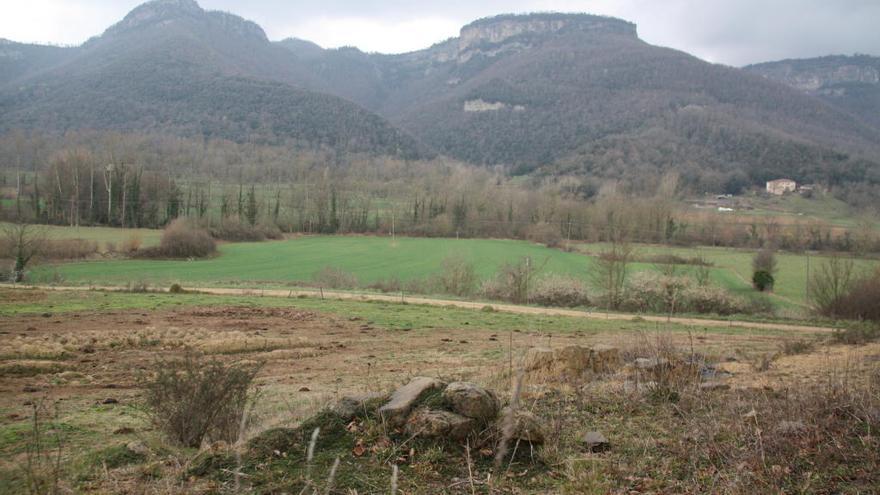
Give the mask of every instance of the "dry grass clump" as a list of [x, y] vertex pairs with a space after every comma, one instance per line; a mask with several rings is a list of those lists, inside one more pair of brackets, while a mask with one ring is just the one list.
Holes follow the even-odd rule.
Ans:
[[175, 443], [189, 447], [198, 447], [208, 436], [213, 440], [232, 442], [238, 438], [245, 413], [253, 399], [250, 389], [253, 381], [261, 367], [261, 363], [225, 363], [215, 359], [207, 359], [188, 351], [182, 359], [157, 362], [153, 374], [141, 380], [145, 395], [145, 405], [153, 424]]
[[62, 341], [51, 340], [47, 338], [34, 338], [30, 337], [16, 336], [9, 343], [0, 355], [1, 359], [14, 359], [21, 360], [25, 359], [38, 360], [51, 360], [62, 359], [74, 346], [67, 345]]
[[671, 444], [674, 455], [693, 466], [686, 481], [694, 488], [712, 486], [719, 493], [870, 493], [880, 485], [880, 438], [876, 433], [880, 425], [880, 373], [876, 371], [865, 380], [856, 380], [844, 373], [829, 372], [824, 382], [801, 384], [796, 383], [777, 392], [745, 391], [734, 397], [693, 398], [678, 405], [689, 427], [688, 440]]
[[685, 391], [696, 389], [701, 380], [701, 370], [708, 364], [705, 356], [696, 353], [693, 349], [685, 350], [676, 345], [667, 336], [658, 334], [652, 337], [642, 336], [633, 347], [623, 352], [633, 358], [632, 377], [635, 381], [635, 389], [643, 387], [651, 398], [663, 401], [677, 401]]

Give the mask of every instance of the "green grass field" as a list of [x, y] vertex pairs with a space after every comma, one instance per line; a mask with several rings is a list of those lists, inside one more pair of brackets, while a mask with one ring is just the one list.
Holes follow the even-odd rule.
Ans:
[[47, 238], [55, 240], [81, 239], [98, 243], [99, 249], [103, 250], [107, 242], [118, 244], [134, 236], [140, 237], [143, 247], [158, 245], [162, 232], [161, 230], [147, 229], [130, 229], [106, 227], [85, 227], [51, 226], [41, 225], [39, 229], [45, 229]]
[[591, 260], [581, 254], [568, 253], [521, 241], [496, 240], [401, 238], [345, 236], [316, 236], [260, 243], [231, 243], [220, 246], [220, 256], [211, 259], [192, 261], [163, 261], [137, 260], [84, 262], [40, 267], [36, 270], [35, 279], [44, 278], [56, 271], [70, 284], [123, 284], [133, 281], [143, 281], [162, 286], [177, 282], [187, 285], [282, 285], [289, 282], [310, 280], [314, 273], [326, 267], [338, 268], [354, 275], [363, 283], [396, 277], [403, 281], [424, 278], [439, 272], [444, 259], [450, 256], [461, 256], [474, 264], [480, 277], [486, 278], [492, 275], [502, 263], [529, 256], [548, 273], [563, 273], [586, 277]]
[[[686, 258], [701, 257], [713, 264], [712, 275], [713, 282], [741, 294], [753, 293], [750, 281], [752, 273], [752, 261], [755, 251], [739, 249], [707, 247], [672, 247], [652, 245], [637, 245], [635, 249], [636, 255], [644, 257], [668, 254]], [[826, 259], [822, 256], [810, 256], [799, 254], [777, 253], [778, 270], [774, 295], [795, 304], [805, 304], [807, 292], [807, 271], [819, 269]], [[856, 273], [862, 273], [880, 266], [878, 260], [859, 259], [854, 261]], [[607, 247], [601, 244], [578, 245], [580, 251], [586, 253], [597, 253]], [[634, 266], [644, 268], [656, 268], [652, 265], [642, 263]]]
[[[450, 256], [459, 256], [473, 263], [482, 279], [490, 278], [502, 263], [528, 256], [547, 274], [563, 274], [588, 279], [595, 258], [585, 255], [603, 250], [603, 245], [579, 245], [580, 252], [570, 253], [522, 241], [505, 240], [400, 238], [347, 236], [315, 236], [261, 243], [234, 243], [221, 245], [219, 257], [193, 261], [172, 260], [166, 261], [136, 260], [95, 261], [39, 266], [34, 269], [32, 280], [36, 283], [63, 280], [64, 284], [124, 285], [134, 281], [162, 287], [178, 282], [187, 287], [212, 286], [278, 287], [291, 283], [311, 280], [314, 273], [326, 267], [333, 267], [355, 275], [362, 284], [395, 277], [403, 281], [426, 278], [439, 273], [444, 259]], [[750, 284], [752, 251], [717, 248], [673, 248], [641, 245], [636, 247], [636, 255], [643, 257], [660, 254], [673, 254], [684, 257], [702, 256], [713, 264], [711, 275], [713, 282], [741, 295], [752, 293]], [[775, 302], [784, 307], [803, 305], [806, 299], [807, 257], [793, 254], [779, 254]], [[658, 269], [658, 265], [648, 262], [632, 264], [632, 272]], [[857, 260], [858, 271], [864, 271], [878, 265], [877, 261]], [[809, 257], [809, 265], [815, 270], [822, 262], [822, 257]], [[686, 273], [691, 267], [683, 266], [680, 273]], [[100, 229], [95, 234], [106, 235]]]

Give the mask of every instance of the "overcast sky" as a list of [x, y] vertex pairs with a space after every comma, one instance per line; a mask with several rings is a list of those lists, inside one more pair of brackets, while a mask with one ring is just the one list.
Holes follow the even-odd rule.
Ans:
[[[422, 1], [400, 0], [199, 0], [203, 8], [214, 10], [225, 10], [258, 22], [273, 40], [295, 37], [311, 40], [325, 47], [355, 46], [365, 51], [395, 53], [416, 50], [457, 35], [461, 26], [475, 19], [499, 13], [545, 11], [582, 12], [615, 16], [637, 23], [640, 37], [653, 44], [681, 49], [707, 60], [736, 66], [762, 61], [833, 54], [867, 53], [880, 56], [880, 0], [466, 0]], [[78, 44], [109, 27], [142, 1], [136, 0], [0, 0], [0, 37], [18, 41], [66, 44]]]

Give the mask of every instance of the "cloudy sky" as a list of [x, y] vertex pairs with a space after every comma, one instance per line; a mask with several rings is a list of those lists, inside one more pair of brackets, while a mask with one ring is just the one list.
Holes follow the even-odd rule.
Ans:
[[[275, 40], [292, 36], [311, 40], [325, 47], [356, 46], [366, 51], [396, 53], [420, 49], [457, 34], [461, 26], [475, 19], [500, 13], [546, 11], [583, 12], [621, 17], [638, 24], [640, 36], [650, 43], [684, 50], [709, 61], [735, 65], [785, 58], [857, 53], [880, 54], [880, 0], [464, 0], [424, 1], [398, 0], [199, 0], [205, 9], [229, 11], [255, 21]], [[78, 44], [109, 27], [142, 1], [135, 0], [0, 0], [0, 37], [18, 41]]]

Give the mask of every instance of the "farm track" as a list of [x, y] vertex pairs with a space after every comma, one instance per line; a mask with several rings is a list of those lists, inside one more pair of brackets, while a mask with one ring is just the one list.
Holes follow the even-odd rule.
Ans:
[[[600, 320], [615, 320], [624, 321], [639, 318], [645, 321], [661, 323], [672, 323], [689, 326], [720, 327], [814, 333], [831, 333], [837, 329], [831, 327], [776, 323], [677, 317], [672, 317], [626, 313], [612, 313], [553, 308], [545, 308], [528, 306], [418, 297], [402, 295], [368, 294], [326, 290], [301, 290], [209, 288], [190, 287], [186, 289], [201, 293], [215, 295], [293, 298], [301, 296], [318, 297], [340, 300], [373, 301], [445, 307], [449, 306], [458, 308], [480, 310], [489, 305], [496, 311], [519, 314], [573, 317]], [[123, 287], [101, 286], [16, 286], [0, 283], [0, 287], [16, 289], [36, 289], [48, 291], [122, 291]], [[169, 292], [165, 289], [157, 289], [158, 292]]]

